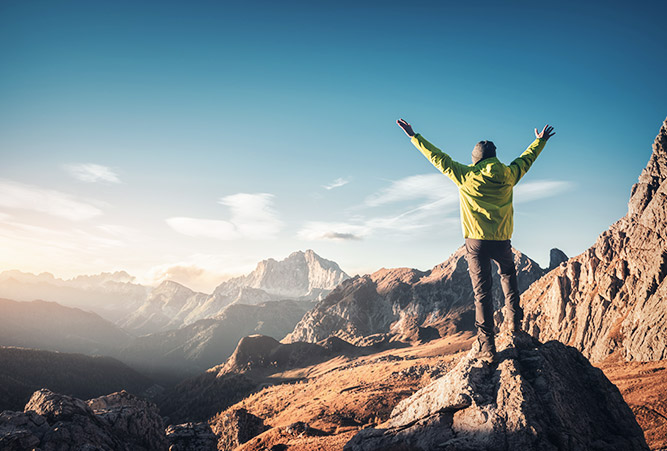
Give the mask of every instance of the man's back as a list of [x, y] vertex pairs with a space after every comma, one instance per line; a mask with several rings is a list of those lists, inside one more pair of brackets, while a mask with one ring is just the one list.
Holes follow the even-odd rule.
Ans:
[[494, 157], [484, 159], [473, 165], [465, 165], [455, 161], [420, 135], [415, 133], [411, 138], [411, 142], [431, 161], [433, 165], [450, 178], [459, 187], [461, 219], [464, 237], [485, 240], [509, 240], [513, 232], [513, 222], [512, 189], [529, 169], [546, 144], [546, 139], [538, 138], [517, 158], [507, 166]]

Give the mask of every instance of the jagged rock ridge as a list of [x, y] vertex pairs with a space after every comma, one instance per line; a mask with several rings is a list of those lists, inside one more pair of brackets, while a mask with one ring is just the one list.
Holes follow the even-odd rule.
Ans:
[[535, 449], [546, 450], [648, 450], [642, 431], [617, 388], [605, 377], [601, 370], [594, 367], [575, 349], [554, 341], [542, 344], [526, 334], [511, 338], [504, 336], [499, 342], [499, 364], [491, 365], [476, 359], [476, 346], [450, 372], [398, 403], [392, 411], [390, 419], [380, 427], [360, 431], [343, 448], [348, 451], [395, 450], [477, 450], [502, 451]]
[[593, 361], [600, 361], [615, 351], [620, 351], [626, 360], [658, 360], [667, 358], [667, 283], [667, 184], [667, 119], [655, 140], [649, 162], [632, 188], [627, 214], [602, 234], [591, 248], [556, 268], [522, 295], [522, 303], [526, 312], [524, 327], [540, 340], [556, 339], [576, 347]]
[[[353, 343], [368, 341], [368, 337], [375, 334], [390, 335], [397, 339], [418, 339], [420, 327], [434, 327], [443, 335], [454, 331], [472, 329], [474, 321], [473, 304], [473, 294], [465, 257], [465, 248], [461, 247], [443, 263], [426, 272], [406, 268], [382, 269], [370, 275], [358, 276], [343, 283], [303, 317], [292, 333], [282, 340], [288, 342], [303, 341], [316, 342], [333, 334]], [[524, 290], [545, 273], [538, 264], [517, 250], [513, 250], [520, 291]], [[504, 304], [499, 277], [494, 269], [493, 295], [496, 309]]]

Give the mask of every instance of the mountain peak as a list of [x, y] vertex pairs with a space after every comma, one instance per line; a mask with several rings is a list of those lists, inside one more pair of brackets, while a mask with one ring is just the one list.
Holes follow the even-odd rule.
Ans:
[[667, 177], [667, 118], [663, 123], [655, 139], [652, 147], [653, 151], [645, 168], [640, 175], [638, 181], [632, 188], [628, 211], [628, 216], [632, 218], [642, 214]]

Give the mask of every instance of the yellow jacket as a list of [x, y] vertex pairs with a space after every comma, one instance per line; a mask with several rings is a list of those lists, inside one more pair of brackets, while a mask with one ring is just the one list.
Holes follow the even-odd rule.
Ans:
[[485, 159], [474, 165], [465, 165], [457, 162], [425, 139], [419, 134], [415, 134], [410, 140], [431, 162], [436, 168], [453, 180], [459, 189], [461, 219], [464, 237], [485, 240], [507, 240], [511, 238], [513, 230], [513, 188], [529, 169], [546, 144], [546, 139], [537, 139], [517, 158], [507, 167], [495, 157]]

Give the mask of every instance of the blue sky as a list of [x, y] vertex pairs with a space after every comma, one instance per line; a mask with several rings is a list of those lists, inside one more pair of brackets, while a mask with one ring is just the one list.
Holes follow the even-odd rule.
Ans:
[[532, 142], [533, 128], [552, 123], [557, 133], [516, 190], [514, 246], [544, 265], [553, 246], [572, 256], [584, 251], [610, 224], [625, 214], [630, 190], [649, 157], [651, 143], [667, 113], [664, 81], [667, 34], [661, 21], [667, 11], [665, 2], [607, 2], [538, 4], [534, 2], [246, 2], [0, 1], [0, 148], [3, 163], [0, 167], [0, 268], [51, 272], [61, 276], [124, 269], [146, 282], [168, 276], [200, 289], [208, 289], [225, 275], [249, 271], [260, 258], [283, 258], [294, 250], [311, 248], [352, 274], [401, 265], [427, 269], [440, 262], [462, 244], [455, 187], [416, 151], [394, 121], [401, 117], [455, 159], [468, 163], [473, 145], [482, 138], [495, 141], [500, 159], [508, 164]]

